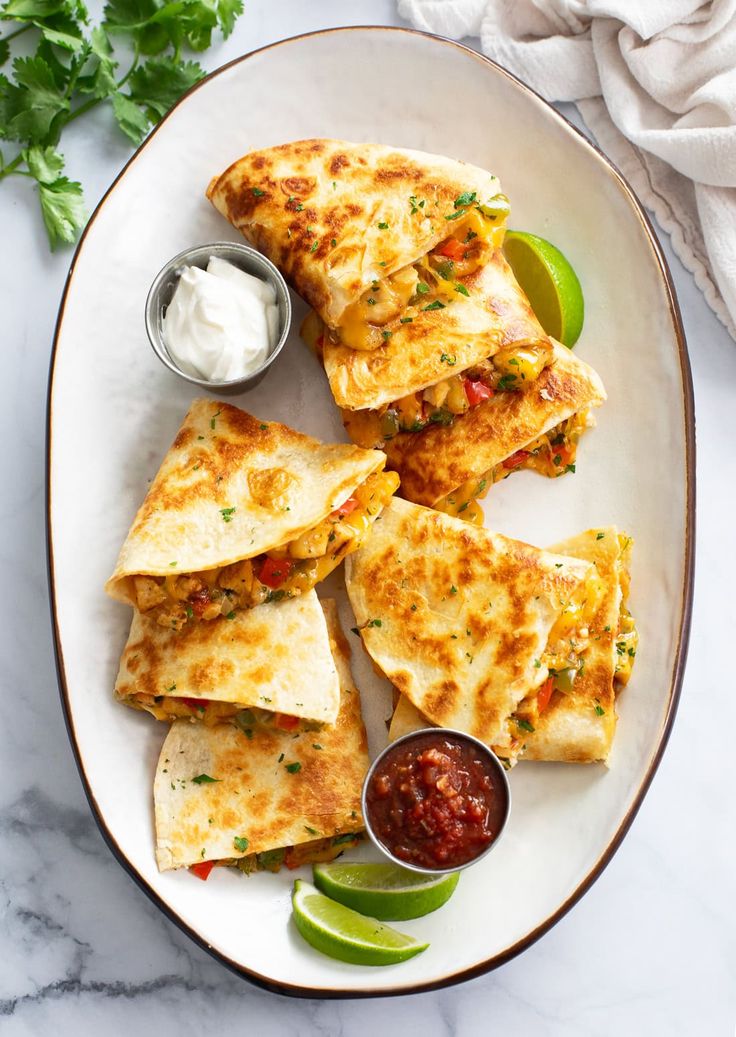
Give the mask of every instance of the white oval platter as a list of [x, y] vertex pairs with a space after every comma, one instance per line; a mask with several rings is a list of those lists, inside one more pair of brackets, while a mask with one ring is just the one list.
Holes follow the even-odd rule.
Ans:
[[[385, 995], [430, 989], [479, 974], [519, 953], [559, 918], [590, 885], [619, 845], [657, 766], [674, 714], [686, 649], [692, 586], [694, 499], [694, 425], [687, 353], [669, 275], [648, 222], [631, 191], [611, 164], [545, 102], [499, 67], [457, 44], [405, 30], [370, 27], [327, 31], [277, 43], [223, 67], [185, 96], [126, 166], [94, 214], [75, 256], [59, 314], [49, 396], [48, 514], [51, 588], [62, 700], [73, 746], [92, 809], [110, 847], [151, 898], [181, 927], [229, 966], [268, 988], [310, 997]], [[142, 315], [146, 293], [155, 273], [171, 256], [190, 245], [238, 237], [204, 199], [209, 178], [249, 149], [314, 135], [424, 149], [469, 161], [495, 172], [512, 202], [511, 225], [550, 238], [568, 255], [583, 283], [588, 314], [577, 352], [600, 372], [610, 396], [580, 448], [577, 473], [552, 482], [524, 471], [495, 488], [486, 502], [487, 526], [543, 546], [591, 526], [614, 523], [635, 537], [631, 606], [641, 629], [641, 648], [631, 684], [620, 699], [620, 720], [610, 767], [520, 764], [512, 774], [513, 816], [501, 845], [481, 865], [466, 872], [451, 902], [441, 911], [403, 926], [431, 942], [429, 950], [404, 965], [365, 969], [324, 958], [301, 940], [290, 919], [291, 873], [245, 877], [221, 868], [204, 884], [185, 872], [158, 874], [154, 860], [151, 792], [154, 768], [164, 732], [159, 723], [113, 703], [112, 688], [131, 613], [101, 592], [128, 526], [195, 393], [158, 363], [146, 340]], [[275, 366], [257, 390], [232, 402], [327, 440], [346, 439], [320, 367], [296, 335], [304, 305], [296, 297], [294, 330]], [[373, 753], [384, 744], [391, 695], [356, 650], [354, 661]], [[333, 578], [346, 627], [353, 625], [338, 578]]]

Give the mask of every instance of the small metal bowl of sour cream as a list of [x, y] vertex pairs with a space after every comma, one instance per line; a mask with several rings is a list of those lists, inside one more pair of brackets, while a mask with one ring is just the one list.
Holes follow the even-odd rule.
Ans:
[[[144, 306], [146, 330], [154, 352], [167, 368], [187, 381], [219, 395], [240, 393], [257, 386], [283, 347], [291, 326], [291, 303], [286, 283], [274, 264], [252, 247], [241, 243], [218, 242], [190, 248], [173, 257], [155, 277]], [[174, 302], [177, 289], [180, 297]]]

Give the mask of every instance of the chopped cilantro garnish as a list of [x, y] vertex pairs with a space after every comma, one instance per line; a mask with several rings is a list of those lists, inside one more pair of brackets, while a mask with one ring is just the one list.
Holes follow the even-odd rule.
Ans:
[[529, 721], [517, 718], [514, 718], [519, 728], [525, 731], [530, 732], [534, 732], [535, 728]]
[[455, 286], [455, 292], [456, 292], [466, 297], [469, 297], [469, 293], [467, 289], [464, 285], [458, 283]]
[[424, 312], [425, 311], [430, 311], [439, 310], [445, 308], [445, 304], [444, 304], [439, 300], [435, 300], [426, 306], [422, 308]]
[[310, 253], [314, 253], [317, 249], [319, 246], [319, 240], [315, 240], [312, 245], [310, 249]]
[[605, 714], [605, 710], [599, 705], [597, 704], [594, 708], [596, 715], [601, 716]]
[[252, 194], [257, 197], [262, 197], [265, 193], [265, 192], [257, 187], [253, 187], [252, 190]]
[[418, 282], [416, 289], [416, 294], [421, 295], [427, 294], [430, 290], [429, 285], [423, 282]]
[[389, 224], [386, 222], [382, 221], [377, 224], [378, 228], [379, 229], [384, 230], [389, 228]]
[[476, 201], [477, 196], [476, 192], [468, 192], [464, 192], [455, 199], [454, 204], [455, 208], [457, 208], [469, 205]]
[[216, 779], [206, 774], [200, 774], [190, 779], [196, 784], [215, 783], [221, 779]]
[[228, 523], [232, 521], [232, 517], [235, 511], [236, 511], [236, 507], [232, 507], [220, 509], [220, 513], [224, 522]]
[[412, 317], [403, 317], [401, 318], [400, 319], [400, 323], [403, 324], [414, 322]]
[[245, 852], [248, 848], [249, 844], [249, 840], [245, 837], [239, 837], [235, 836], [233, 841], [234, 845], [234, 848], [240, 852]]
[[440, 361], [448, 364], [448, 366], [454, 366], [457, 362], [457, 358], [455, 354], [450, 355], [443, 352], [440, 357]]
[[285, 769], [290, 773], [296, 773], [300, 771], [302, 766], [300, 762], [293, 762], [295, 763], [288, 764]]

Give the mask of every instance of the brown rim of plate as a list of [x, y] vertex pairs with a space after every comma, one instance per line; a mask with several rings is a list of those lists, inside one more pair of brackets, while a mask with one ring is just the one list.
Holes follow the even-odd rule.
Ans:
[[[620, 845], [636, 815], [660, 763], [671, 732], [679, 700], [687, 656], [692, 613], [695, 545], [695, 425], [693, 385], [684, 329], [671, 275], [651, 222], [630, 185], [612, 161], [574, 125], [531, 88], [494, 61], [460, 43], [441, 36], [402, 27], [362, 25], [316, 30], [271, 43], [234, 59], [207, 75], [184, 94], [127, 161], [96, 207], [81, 236], [72, 259], [60, 303], [51, 352], [47, 399], [45, 503], [48, 584], [56, 666], [64, 718], [74, 757], [91, 811], [103, 838], [119, 863], [161, 912], [200, 947], [232, 971], [265, 990], [294, 997], [336, 999], [396, 996], [442, 989], [480, 976], [512, 960], [543, 936], [576, 904], [603, 872]], [[683, 604], [669, 698], [660, 736], [642, 783], [626, 815], [598, 861], [569, 897], [551, 915], [508, 949], [478, 964], [427, 983], [398, 985], [374, 990], [309, 987], [276, 982], [241, 965], [206, 943], [147, 883], [124, 854], [107, 827], [84, 770], [69, 705], [62, 648], [57, 624], [50, 506], [51, 502], [52, 391], [56, 351], [72, 276], [89, 231], [110, 194], [153, 137], [171, 116], [192, 94], [221, 73], [255, 55], [310, 37], [369, 30], [418, 36], [461, 51], [506, 77], [517, 87], [540, 102], [599, 158], [624, 192], [641, 223], [666, 287], [671, 320], [677, 340], [684, 397], [686, 481], [686, 537], [683, 582]]]

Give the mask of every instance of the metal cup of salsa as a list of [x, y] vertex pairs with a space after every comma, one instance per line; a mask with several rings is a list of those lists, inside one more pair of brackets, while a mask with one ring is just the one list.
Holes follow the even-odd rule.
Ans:
[[362, 794], [362, 809], [367, 832], [376, 846], [394, 862], [413, 871], [435, 874], [457, 871], [478, 862], [496, 845], [509, 815], [511, 797], [505, 770], [495, 754], [479, 740], [461, 731], [445, 728], [431, 728], [409, 733], [390, 744], [374, 761], [365, 778]]

